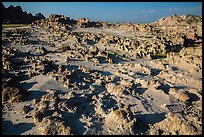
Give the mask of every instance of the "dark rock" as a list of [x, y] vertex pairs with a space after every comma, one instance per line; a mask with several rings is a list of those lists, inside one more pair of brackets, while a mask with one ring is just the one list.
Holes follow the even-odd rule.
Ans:
[[44, 19], [45, 17], [40, 13], [36, 14], [36, 16], [33, 16], [31, 13], [23, 12], [22, 8], [19, 6], [15, 6], [17, 7], [12, 6], [12, 5], [7, 8], [2, 4], [2, 24], [28, 24], [32, 23], [32, 22], [40, 19]]

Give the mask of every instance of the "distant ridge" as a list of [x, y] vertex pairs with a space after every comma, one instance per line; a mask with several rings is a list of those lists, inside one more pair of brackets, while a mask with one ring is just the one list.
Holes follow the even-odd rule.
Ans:
[[2, 24], [30, 24], [34, 21], [38, 20], [43, 19], [45, 18], [43, 14], [39, 13], [34, 16], [30, 13], [27, 13], [25, 10], [24, 12], [20, 6], [13, 7], [15, 6], [12, 5], [7, 8], [2, 4]]
[[199, 23], [197, 22], [202, 22], [202, 17], [195, 15], [171, 15], [173, 16], [164, 17], [160, 19], [157, 21], [150, 23], [152, 25], [165, 25], [169, 26], [180, 25], [186, 25], [184, 24], [191, 25]]

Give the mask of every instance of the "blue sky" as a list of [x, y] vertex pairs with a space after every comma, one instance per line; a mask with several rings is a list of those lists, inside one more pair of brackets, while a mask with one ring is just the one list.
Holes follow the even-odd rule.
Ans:
[[21, 6], [23, 10], [31, 13], [34, 15], [40, 12], [47, 17], [51, 14], [62, 14], [70, 17], [74, 19], [81, 18], [83, 17], [88, 18], [93, 21], [97, 21], [120, 22], [139, 22], [137, 23], [146, 22], [152, 22], [157, 20], [165, 16], [168, 16], [176, 14], [179, 15], [189, 14], [202, 16], [202, 2], [1, 2], [7, 7], [11, 5], [16, 6]]

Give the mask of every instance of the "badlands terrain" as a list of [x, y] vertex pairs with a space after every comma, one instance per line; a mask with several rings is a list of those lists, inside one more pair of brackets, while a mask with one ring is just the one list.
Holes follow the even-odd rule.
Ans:
[[71, 19], [62, 15], [56, 15], [52, 14], [48, 18], [35, 21], [27, 27], [11, 28], [2, 28], [2, 127], [3, 135], [84, 135], [197, 135], [202, 134], [202, 18], [198, 16], [188, 15], [184, 15], [180, 16], [176, 15], [165, 17], [155, 22], [147, 24], [143, 24], [123, 23], [113, 24], [105, 22], [92, 22], [84, 18], [76, 20]]

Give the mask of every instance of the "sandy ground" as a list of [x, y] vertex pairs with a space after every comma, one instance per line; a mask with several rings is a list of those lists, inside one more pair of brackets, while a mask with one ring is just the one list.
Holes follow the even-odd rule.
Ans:
[[[85, 105], [76, 106], [77, 109], [83, 108], [81, 112], [76, 113], [66, 110], [70, 115], [71, 126], [74, 134], [149, 134], [149, 126], [162, 121], [166, 118], [165, 115], [170, 112], [179, 112], [189, 106], [184, 102], [178, 100], [173, 96], [168, 93], [169, 87], [167, 86], [176, 87], [185, 90], [195, 89], [195, 93], [189, 93], [191, 100], [191, 106], [202, 109], [202, 84], [202, 72], [189, 72], [188, 68], [177, 66], [169, 63], [163, 59], [156, 59], [152, 60], [146, 59], [139, 59], [132, 61], [123, 61], [119, 60], [113, 64], [107, 63], [103, 63], [97, 66], [90, 62], [79, 59], [72, 58], [69, 62], [69, 67], [65, 59], [65, 52], [62, 53], [49, 53], [44, 57], [53, 60], [56, 65], [64, 65], [71, 68], [71, 67], [76, 68], [81, 65], [95, 71], [99, 71], [104, 75], [115, 75], [118, 79], [123, 78], [129, 81], [133, 80], [136, 85], [135, 89], [136, 93], [134, 94], [128, 94], [117, 96], [108, 92], [105, 88], [97, 87], [97, 85], [91, 84], [95, 87], [95, 91], [90, 91], [90, 88], [82, 90], [72, 90], [64, 87], [63, 82], [57, 81], [47, 75], [42, 74], [23, 79], [20, 82], [20, 86], [24, 89], [28, 91], [27, 101], [12, 104], [8, 103], [3, 103], [2, 114], [2, 130], [4, 135], [38, 135], [42, 133], [38, 125], [34, 124], [33, 119], [33, 113], [34, 115], [38, 103], [43, 95], [46, 95], [50, 89], [56, 90], [58, 95], [61, 100], [67, 100], [67, 94], [74, 91], [77, 95], [76, 99], [81, 97]], [[130, 104], [130, 109], [133, 114], [132, 117], [136, 119], [136, 123], [132, 131], [121, 133], [113, 132], [108, 129], [106, 124], [106, 118], [110, 113], [112, 108], [116, 109], [117, 108], [122, 109], [125, 104]], [[85, 28], [74, 30], [76, 32], [84, 32], [99, 33], [124, 36], [130, 36], [134, 35], [130, 32], [108, 29]], [[11, 43], [6, 43], [5, 46], [14, 47], [22, 51], [30, 51], [31, 53], [35, 53], [37, 47], [44, 47], [49, 51], [55, 51], [58, 47], [52, 47], [48, 44], [43, 44], [15, 45]], [[47, 41], [46, 32], [41, 30], [32, 32], [28, 39], [35, 41], [39, 40], [35, 36], [44, 35], [45, 39], [41, 38], [42, 41]], [[19, 114], [18, 110], [25, 106], [30, 108], [26, 114]], [[92, 95], [103, 96], [102, 100], [88, 100], [89, 97], [94, 97]], [[164, 85], [162, 88], [153, 83], [154, 80], [158, 81]], [[103, 106], [104, 114], [98, 111], [99, 106]], [[25, 57], [19, 56], [18, 60]], [[149, 70], [153, 71], [153, 73], [149, 74]], [[25, 68], [20, 71], [25, 71]], [[38, 28], [31, 28], [34, 30]], [[99, 48], [101, 46], [96, 44]]]

